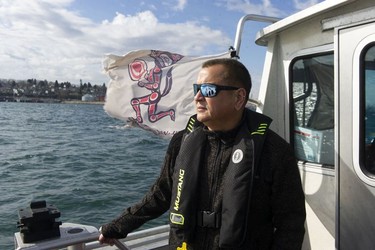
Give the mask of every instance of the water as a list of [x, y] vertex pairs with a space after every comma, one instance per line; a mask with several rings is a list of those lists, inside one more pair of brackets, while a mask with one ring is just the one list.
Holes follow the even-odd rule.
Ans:
[[[112, 220], [121, 213], [123, 209], [139, 200], [158, 176], [169, 140], [156, 137], [148, 132], [135, 128], [127, 128], [122, 121], [109, 117], [104, 111], [102, 105], [64, 104], [3, 103], [0, 107], [0, 249], [14, 249], [13, 234], [19, 230], [16, 226], [18, 219], [18, 209], [28, 207], [32, 200], [45, 200], [49, 203], [57, 206], [61, 213], [60, 221], [90, 225], [97, 227]], [[165, 215], [160, 218], [146, 224], [143, 228], [159, 225], [166, 224], [167, 219]]]

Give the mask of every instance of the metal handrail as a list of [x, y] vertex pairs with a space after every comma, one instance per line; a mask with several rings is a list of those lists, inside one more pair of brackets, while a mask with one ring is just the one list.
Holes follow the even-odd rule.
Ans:
[[250, 14], [243, 16], [239, 21], [237, 27], [234, 45], [233, 47], [235, 51], [237, 58], [239, 55], [241, 43], [241, 39], [244, 25], [246, 21], [252, 21], [265, 22], [274, 23], [282, 19], [279, 18], [266, 16], [251, 14]]
[[63, 223], [60, 227], [60, 232], [61, 236], [57, 238], [52, 238], [32, 243], [24, 243], [20, 232], [15, 233], [14, 241], [15, 241], [15, 250], [43, 250], [67, 248], [69, 250], [108, 249], [112, 249], [129, 250], [133, 248], [140, 249], [137, 247], [148, 246], [166, 246], [168, 243], [169, 225], [159, 226], [130, 233], [126, 238], [126, 244], [124, 243], [124, 239], [120, 240], [114, 240], [114, 248], [107, 245], [103, 245], [98, 242], [100, 231], [96, 228], [92, 226], [69, 223]]
[[[66, 248], [70, 249], [79, 250], [85, 250], [85, 243], [96, 241], [98, 240], [100, 233], [95, 227], [91, 226], [69, 223], [63, 223], [60, 227], [60, 237], [56, 238], [52, 238], [40, 241], [33, 243], [23, 243], [22, 237], [20, 233], [15, 233], [15, 250], [45, 250]], [[122, 242], [118, 240], [115, 240], [114, 243], [117, 248], [121, 250], [129, 250], [129, 248]]]

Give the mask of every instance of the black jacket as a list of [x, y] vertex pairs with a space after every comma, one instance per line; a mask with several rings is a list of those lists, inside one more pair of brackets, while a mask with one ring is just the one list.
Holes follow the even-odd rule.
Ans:
[[[304, 233], [305, 209], [304, 196], [298, 169], [294, 155], [290, 145], [270, 129], [265, 140], [260, 162], [259, 169], [254, 181], [248, 225], [248, 232], [244, 249], [301, 249]], [[122, 215], [110, 223], [102, 227], [102, 232], [105, 237], [124, 238], [130, 232], [138, 228], [146, 222], [163, 214], [169, 209], [171, 200], [172, 180], [175, 162], [180, 148], [183, 130], [172, 137], [165, 158], [161, 174], [142, 201], [135, 205], [126, 209]], [[197, 210], [202, 211], [221, 211], [221, 205], [223, 194], [223, 177], [229, 162], [235, 135], [237, 130], [226, 133], [215, 133], [207, 131], [208, 142], [206, 148], [206, 155], [202, 164], [200, 184], [198, 189]], [[209, 250], [218, 249], [219, 236], [219, 229], [197, 227], [195, 233], [193, 241], [189, 245], [189, 249]], [[170, 233], [170, 249], [176, 249], [175, 240], [176, 236]]]

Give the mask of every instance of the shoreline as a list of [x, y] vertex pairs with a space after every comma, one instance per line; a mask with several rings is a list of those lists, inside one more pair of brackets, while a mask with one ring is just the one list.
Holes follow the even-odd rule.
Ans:
[[68, 101], [64, 100], [66, 101], [61, 101], [62, 104], [89, 104], [93, 105], [91, 104], [98, 105], [104, 105], [105, 102], [103, 101], [88, 101], [72, 100]]
[[39, 98], [23, 97], [18, 98], [10, 97], [0, 97], [0, 102], [11, 102], [30, 103], [54, 103], [73, 104], [91, 104], [104, 105], [105, 103], [105, 101], [92, 101], [72, 100], [62, 100], [51, 98]]

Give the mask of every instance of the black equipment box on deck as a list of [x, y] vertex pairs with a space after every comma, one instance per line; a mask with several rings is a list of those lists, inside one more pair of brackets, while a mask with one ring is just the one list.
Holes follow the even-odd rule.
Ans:
[[62, 223], [59, 221], [55, 221], [55, 219], [60, 217], [60, 211], [56, 207], [52, 205], [46, 204], [46, 201], [36, 201], [30, 203], [30, 207], [24, 209], [20, 209], [18, 213], [19, 217], [18, 225], [22, 239], [24, 243], [32, 243], [38, 241], [55, 237], [60, 237], [60, 232], [59, 227]]

